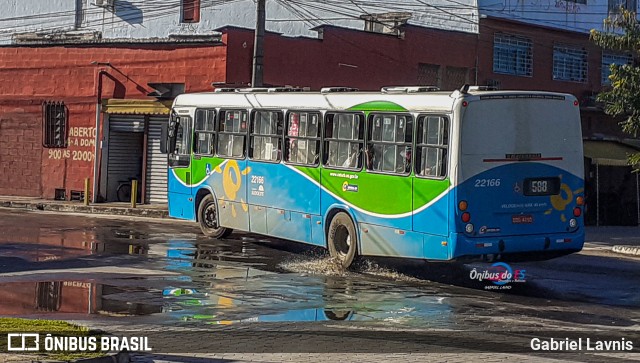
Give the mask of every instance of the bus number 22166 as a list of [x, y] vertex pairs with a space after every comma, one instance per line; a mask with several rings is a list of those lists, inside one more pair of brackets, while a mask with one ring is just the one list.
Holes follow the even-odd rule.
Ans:
[[476, 179], [475, 182], [475, 187], [477, 188], [492, 187], [496, 187], [500, 186], [501, 182], [501, 179], [497, 178], [499, 179]]

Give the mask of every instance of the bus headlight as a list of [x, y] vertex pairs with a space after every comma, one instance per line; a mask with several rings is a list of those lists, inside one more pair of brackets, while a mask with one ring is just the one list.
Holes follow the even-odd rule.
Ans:
[[577, 226], [577, 220], [573, 218], [569, 220], [569, 226], [572, 228], [576, 228]]
[[473, 224], [466, 224], [465, 229], [465, 230], [467, 233], [471, 233], [474, 231], [474, 227]]

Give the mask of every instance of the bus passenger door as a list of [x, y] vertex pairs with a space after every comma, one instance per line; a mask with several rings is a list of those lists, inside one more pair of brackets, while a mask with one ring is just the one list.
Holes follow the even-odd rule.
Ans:
[[217, 156], [227, 159], [220, 166], [218, 171], [222, 173], [222, 188], [216, 189], [216, 196], [218, 200], [219, 214], [219, 221], [221, 226], [245, 231], [249, 231], [249, 207], [247, 197], [248, 180], [247, 175], [250, 171], [246, 162], [248, 116], [248, 112], [244, 110], [221, 110], [219, 118], [219, 128], [217, 142]]
[[181, 115], [174, 114], [170, 119], [168, 129], [167, 147], [168, 155], [168, 210], [171, 217], [191, 220], [195, 220], [195, 211], [192, 193], [191, 168], [191, 155], [193, 135], [193, 119], [187, 114]]

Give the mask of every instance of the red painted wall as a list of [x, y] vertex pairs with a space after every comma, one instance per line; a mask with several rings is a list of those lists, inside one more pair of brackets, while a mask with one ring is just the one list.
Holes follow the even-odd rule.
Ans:
[[[77, 151], [89, 151], [93, 155], [93, 146], [70, 145], [66, 150], [42, 148], [42, 102], [47, 101], [63, 101], [69, 110], [69, 124], [72, 133], [80, 128], [94, 128], [97, 97], [97, 74], [101, 68], [110, 74], [104, 77], [103, 98], [123, 98], [134, 99], [147, 98], [146, 94], [152, 91], [146, 83], [185, 83], [186, 92], [211, 90], [211, 82], [225, 82], [226, 48], [220, 44], [180, 45], [157, 45], [104, 46], [0, 47], [0, 195], [40, 196], [53, 199], [55, 188], [63, 188], [67, 190], [84, 190], [84, 179], [93, 175], [93, 161], [79, 160]], [[111, 63], [111, 67], [90, 64], [94, 61]]]
[[[265, 85], [289, 85], [303, 87], [309, 87], [314, 90], [329, 86], [346, 86], [359, 88], [363, 90], [379, 90], [382, 86], [403, 85], [416, 85], [418, 80], [418, 63], [425, 63], [468, 68], [472, 82], [476, 51], [477, 35], [457, 32], [450, 32], [410, 26], [404, 27], [404, 39], [400, 39], [396, 36], [372, 33], [349, 29], [326, 26], [323, 30], [323, 39], [298, 38], [284, 37], [270, 33], [265, 36], [265, 70], [264, 81]], [[227, 78], [231, 83], [248, 84], [251, 80], [251, 68], [253, 52], [253, 31], [226, 27], [225, 32], [228, 46], [229, 64]]]

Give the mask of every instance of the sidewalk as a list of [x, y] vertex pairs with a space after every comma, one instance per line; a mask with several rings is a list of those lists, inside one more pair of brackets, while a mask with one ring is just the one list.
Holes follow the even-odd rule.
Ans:
[[0, 207], [59, 212], [66, 212], [96, 214], [145, 217], [156, 218], [168, 218], [167, 204], [138, 204], [135, 208], [131, 208], [130, 203], [115, 202], [107, 203], [96, 203], [85, 206], [82, 201], [60, 201], [26, 197], [4, 196], [0, 196]]
[[585, 249], [589, 248], [602, 249], [607, 249], [619, 254], [640, 257], [640, 226], [586, 226], [586, 232]]

